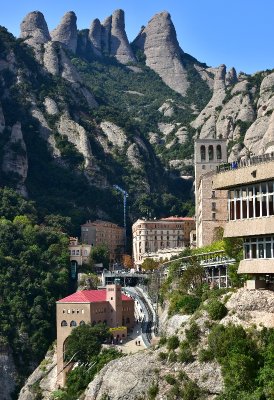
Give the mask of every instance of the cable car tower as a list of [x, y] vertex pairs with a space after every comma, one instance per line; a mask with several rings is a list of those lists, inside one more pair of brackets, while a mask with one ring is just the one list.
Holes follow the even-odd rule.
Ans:
[[117, 185], [113, 185], [114, 188], [118, 191], [123, 194], [123, 210], [124, 228], [124, 240], [125, 252], [126, 250], [126, 244], [127, 246], [126, 239], [127, 226], [126, 223], [126, 209], [128, 193], [123, 189]]

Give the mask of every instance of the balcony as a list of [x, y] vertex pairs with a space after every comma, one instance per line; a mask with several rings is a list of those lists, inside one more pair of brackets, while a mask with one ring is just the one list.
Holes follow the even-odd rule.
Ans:
[[238, 270], [238, 274], [274, 274], [274, 259], [262, 259], [258, 258], [260, 259], [246, 259], [241, 261]]
[[273, 234], [274, 230], [274, 216], [267, 217], [263, 217], [250, 219], [238, 220], [228, 221], [225, 226], [224, 231], [224, 237], [247, 237], [256, 235], [266, 235]]

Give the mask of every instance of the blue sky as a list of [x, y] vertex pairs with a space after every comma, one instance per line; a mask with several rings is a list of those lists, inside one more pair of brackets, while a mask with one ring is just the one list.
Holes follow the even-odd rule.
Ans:
[[239, 71], [251, 73], [261, 70], [274, 68], [274, 51], [273, 47], [274, 35], [274, 0], [232, 0], [228, 1], [214, 0], [132, 0], [49, 0], [8, 0], [1, 3], [0, 24], [8, 28], [16, 36], [20, 35], [19, 25], [23, 18], [28, 12], [36, 10], [43, 12], [50, 30], [56, 26], [65, 12], [73, 10], [78, 16], [78, 29], [89, 27], [91, 21], [95, 18], [104, 19], [112, 13], [116, 8], [122, 8], [126, 14], [126, 30], [130, 41], [136, 37], [142, 25], [146, 25], [150, 18], [155, 14], [164, 10], [169, 11], [176, 29], [178, 40], [182, 49], [202, 62], [206, 62], [210, 66], [217, 66], [224, 63], [229, 68], [233, 66]]

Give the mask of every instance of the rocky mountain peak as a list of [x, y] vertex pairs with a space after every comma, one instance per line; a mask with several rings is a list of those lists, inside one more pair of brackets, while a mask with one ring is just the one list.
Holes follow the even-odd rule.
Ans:
[[118, 9], [112, 14], [111, 27], [110, 53], [110, 55], [114, 56], [117, 60], [124, 64], [130, 62], [136, 61], [132, 51], [126, 34], [125, 27], [125, 21], [124, 10]]
[[51, 32], [51, 36], [53, 41], [57, 41], [61, 43], [67, 47], [70, 50], [75, 53], [76, 52], [77, 44], [77, 18], [74, 12], [70, 11], [65, 14], [62, 19], [59, 25]]
[[37, 44], [43, 44], [51, 40], [47, 24], [44, 17], [42, 13], [38, 11], [28, 13], [20, 25], [21, 31], [20, 37], [27, 40], [26, 41], [29, 45], [33, 46]]
[[99, 19], [96, 19], [92, 21], [89, 32], [89, 39], [92, 45], [92, 47], [96, 55], [101, 55], [102, 49], [102, 27], [100, 22]]
[[146, 27], [142, 30], [134, 41], [134, 45], [142, 51], [143, 51], [146, 57], [146, 65], [153, 69], [157, 73], [158, 73], [165, 83], [184, 96], [189, 85], [187, 78], [187, 74], [181, 59], [183, 52], [179, 45], [176, 34], [176, 32], [169, 13], [165, 11], [157, 14], [151, 19]]

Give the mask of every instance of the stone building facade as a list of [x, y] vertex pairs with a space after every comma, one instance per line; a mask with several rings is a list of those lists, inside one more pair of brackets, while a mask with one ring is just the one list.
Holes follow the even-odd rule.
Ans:
[[93, 246], [104, 245], [108, 248], [110, 255], [110, 263], [121, 261], [122, 257], [124, 253], [125, 239], [125, 230], [117, 225], [107, 221], [97, 220], [95, 221], [87, 221], [85, 224], [81, 225], [81, 239], [83, 244], [87, 244]]
[[87, 263], [89, 258], [92, 246], [87, 244], [80, 244], [78, 240], [78, 238], [72, 237], [70, 237], [69, 246], [69, 251], [70, 259], [71, 263], [75, 262], [80, 266]]
[[253, 158], [241, 164], [234, 163], [229, 170], [220, 171], [214, 178], [213, 187], [214, 190], [228, 190], [228, 221], [225, 225], [224, 232], [224, 237], [235, 238], [244, 238], [243, 251], [244, 259], [240, 262], [238, 273], [243, 274], [248, 274], [250, 279], [247, 283], [247, 287], [251, 289], [266, 287], [274, 287], [274, 160], [265, 156]]
[[195, 227], [195, 222], [193, 218], [187, 217], [168, 217], [157, 220], [142, 220], [140, 219], [135, 222], [132, 227], [133, 241], [133, 255], [135, 267], [139, 268], [145, 259], [150, 257], [150, 255], [156, 253], [160, 250], [167, 249], [173, 249], [180, 248], [180, 252], [186, 247], [190, 247], [190, 233]]
[[70, 364], [66, 366], [65, 355], [66, 340], [74, 327], [84, 324], [90, 324], [95, 325], [99, 323], [105, 323], [108, 327], [113, 328], [120, 327], [133, 328], [135, 322], [134, 315], [134, 300], [127, 296], [121, 293], [121, 285], [108, 285], [106, 289], [98, 290], [91, 290], [79, 291], [56, 302], [57, 343], [57, 378], [59, 386], [64, 386], [67, 372], [71, 369], [72, 365]]
[[223, 163], [227, 163], [227, 155], [226, 140], [222, 139], [197, 139], [195, 143], [195, 204], [196, 226], [197, 248], [211, 244], [217, 237], [219, 228], [223, 228], [224, 225], [227, 219], [227, 207], [226, 203], [227, 191], [223, 190], [214, 190], [212, 186], [213, 184], [213, 178], [216, 172], [216, 167]]

